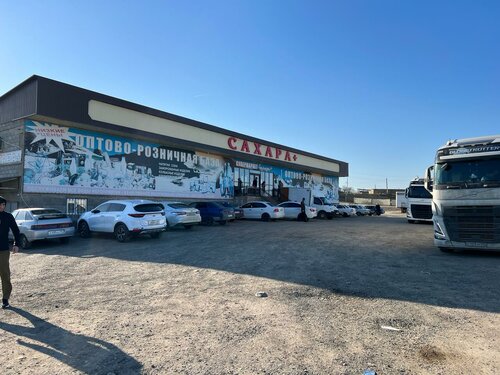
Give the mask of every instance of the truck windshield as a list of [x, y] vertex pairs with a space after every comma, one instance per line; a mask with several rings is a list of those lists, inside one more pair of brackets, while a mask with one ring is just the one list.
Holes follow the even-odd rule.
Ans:
[[408, 198], [425, 198], [432, 199], [432, 196], [430, 192], [426, 190], [423, 186], [410, 186], [408, 189]]
[[485, 187], [500, 186], [500, 158], [493, 158], [489, 159], [457, 161], [440, 163], [436, 164], [434, 185], [444, 185], [448, 188], [459, 187]]

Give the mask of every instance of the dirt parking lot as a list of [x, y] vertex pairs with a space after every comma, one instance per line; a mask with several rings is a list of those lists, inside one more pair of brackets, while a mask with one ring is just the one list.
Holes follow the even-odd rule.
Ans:
[[[359, 217], [307, 222], [235, 222], [225, 226], [197, 227], [190, 231], [182, 229], [169, 231], [159, 240], [143, 237], [121, 245], [108, 236], [94, 236], [90, 239], [75, 238], [67, 245], [50, 242], [34, 244], [33, 248], [12, 257], [13, 284], [12, 309], [0, 311], [0, 347], [2, 374], [362, 374], [368, 368], [381, 374], [494, 374], [500, 367], [500, 253], [444, 254], [432, 246], [432, 225], [409, 225], [400, 213], [380, 217]], [[267, 297], [256, 297], [257, 292], [265, 292]]]

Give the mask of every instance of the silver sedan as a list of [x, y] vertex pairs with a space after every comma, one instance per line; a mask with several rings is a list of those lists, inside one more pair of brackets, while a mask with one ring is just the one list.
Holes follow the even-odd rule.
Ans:
[[50, 208], [28, 208], [16, 210], [12, 213], [20, 230], [20, 246], [25, 249], [30, 247], [33, 241], [45, 239], [58, 239], [63, 243], [68, 242], [69, 238], [74, 235], [75, 229], [73, 222], [67, 215], [58, 210]]

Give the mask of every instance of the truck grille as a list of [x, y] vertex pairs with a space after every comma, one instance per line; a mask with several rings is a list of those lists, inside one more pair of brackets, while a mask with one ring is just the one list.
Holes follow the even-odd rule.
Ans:
[[416, 219], [432, 219], [432, 210], [431, 205], [429, 205], [411, 204], [411, 208], [410, 206], [412, 217]]
[[455, 207], [443, 207], [443, 219], [451, 241], [469, 242], [500, 243], [500, 206], [459, 206]]

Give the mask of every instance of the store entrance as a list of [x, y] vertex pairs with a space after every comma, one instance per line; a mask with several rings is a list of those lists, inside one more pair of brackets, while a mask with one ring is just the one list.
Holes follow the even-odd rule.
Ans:
[[258, 172], [250, 171], [250, 178], [249, 195], [260, 195], [260, 183], [261, 185], [260, 178], [260, 172]]

